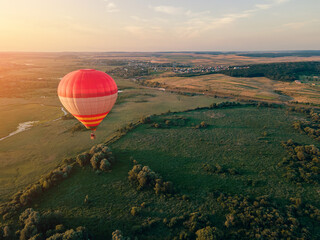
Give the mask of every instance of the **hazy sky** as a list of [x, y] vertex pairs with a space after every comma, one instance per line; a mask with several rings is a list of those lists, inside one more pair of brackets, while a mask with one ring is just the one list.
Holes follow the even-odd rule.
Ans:
[[203, 50], [222, 51], [229, 50], [287, 50], [320, 49], [320, 0], [0, 0], [0, 51], [160, 51]]

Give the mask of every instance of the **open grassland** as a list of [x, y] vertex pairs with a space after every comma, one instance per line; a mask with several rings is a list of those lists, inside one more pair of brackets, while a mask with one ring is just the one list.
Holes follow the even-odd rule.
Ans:
[[19, 123], [31, 121], [39, 121], [35, 124], [39, 124], [60, 118], [62, 111], [56, 106], [52, 106], [34, 102], [22, 99], [14, 98], [16, 99], [9, 98], [5, 99], [3, 97], [0, 101], [0, 119], [5, 122], [0, 128], [0, 139], [6, 136], [10, 133], [15, 131]]
[[[64, 120], [59, 119], [63, 114], [56, 90], [60, 80], [66, 73], [81, 68], [93, 68], [103, 71], [107, 71], [113, 68], [104, 62], [122, 54], [93, 54], [85, 53], [81, 54], [53, 53], [27, 53], [23, 54], [1, 53], [0, 58], [0, 116], [2, 123], [0, 127], [0, 138], [4, 137], [15, 131], [20, 123], [31, 121], [39, 121], [31, 129], [0, 141], [0, 201], [4, 200], [14, 192], [39, 178], [40, 175], [49, 171], [64, 158], [79, 153], [95, 144], [103, 141], [114, 131], [130, 122], [135, 121], [146, 115], [157, 114], [168, 111], [179, 111], [197, 107], [206, 106], [212, 103], [222, 101], [204, 96], [197, 96], [191, 97], [177, 95], [161, 91], [141, 87], [127, 80], [115, 79], [119, 89], [124, 92], [119, 93], [118, 101], [113, 111], [99, 127], [96, 141], [92, 142], [87, 131], [73, 133], [69, 131], [77, 122], [76, 120]], [[130, 59], [140, 59], [144, 56], [143, 60], [151, 59], [149, 55], [129, 54]]]
[[11, 53], [0, 53], [0, 83], [1, 87], [0, 92], [0, 97], [8, 97], [13, 98], [18, 97], [29, 98], [33, 98], [41, 96], [49, 96], [47, 95], [55, 96], [57, 87], [61, 78], [67, 73], [82, 68], [94, 68], [103, 71], [107, 71], [113, 68], [112, 66], [108, 66], [91, 55], [87, 54], [46, 53], [19, 53], [15, 54]]
[[[103, 71], [109, 71], [115, 67], [110, 61], [125, 61], [178, 62], [196, 64], [202, 64], [207, 63], [212, 65], [227, 64], [248, 64], [256, 61], [263, 62], [274, 61], [299, 61], [303, 59], [294, 57], [286, 58], [255, 58], [232, 55], [220, 55], [181, 53], [0, 53], [0, 117], [2, 121], [0, 128], [0, 139], [15, 131], [20, 123], [32, 121], [37, 121], [31, 129], [0, 141], [0, 201], [5, 199], [12, 193], [37, 179], [42, 174], [52, 169], [62, 158], [70, 156], [89, 148], [96, 143], [104, 140], [117, 129], [146, 115], [161, 113], [169, 110], [174, 111], [179, 111], [197, 107], [206, 106], [222, 99], [215, 99], [205, 96], [197, 96], [189, 97], [141, 87], [127, 80], [115, 79], [121, 92], [114, 110], [98, 129], [96, 142], [89, 141], [88, 132], [79, 132], [73, 133], [69, 130], [78, 122], [74, 120], [63, 121], [59, 119], [63, 114], [56, 92], [60, 79], [68, 72], [81, 68], [93, 68]], [[152, 80], [165, 84], [170, 87], [190, 91], [199, 91], [203, 93], [220, 93], [224, 96], [246, 96], [253, 99], [280, 101], [294, 100], [319, 103], [318, 87], [302, 84], [275, 82], [265, 78], [233, 78], [218, 74], [188, 78], [182, 78], [170, 77], [170, 71]], [[316, 60], [313, 56], [305, 60]]]
[[149, 81], [154, 82], [158, 82], [166, 85], [171, 88], [182, 88], [187, 90], [196, 91], [208, 92], [214, 94], [219, 94], [232, 95], [236, 97], [240, 97], [240, 96], [253, 98], [268, 99], [281, 101], [281, 99], [287, 100], [288, 99], [274, 92], [274, 86], [278, 83], [275, 81], [273, 81], [266, 78], [237, 78], [231, 77], [221, 74], [211, 74], [209, 75], [200, 76], [192, 77], [184, 77], [156, 78]]
[[[93, 145], [103, 141], [115, 131], [130, 122], [136, 121], [144, 116], [152, 114], [165, 112], [169, 110], [174, 111], [184, 110], [201, 106], [206, 106], [220, 99], [214, 99], [203, 96], [196, 96], [192, 97], [184, 96], [180, 96], [152, 89], [143, 89], [128, 81], [116, 80], [118, 87], [124, 91], [119, 94], [119, 101], [114, 108], [112, 112], [102, 123], [97, 130], [97, 138], [94, 142], [90, 140], [88, 131], [84, 131], [72, 133], [70, 130], [77, 122], [76, 120], [55, 120], [63, 115], [59, 101], [56, 97], [48, 97], [45, 99], [40, 99], [23, 100], [14, 98], [8, 99], [1, 99], [1, 108], [2, 124], [0, 128], [1, 136], [5, 136], [16, 129], [19, 123], [29, 121], [39, 121], [35, 126], [28, 130], [8, 138], [0, 142], [0, 199], [4, 200], [10, 195], [30, 183], [34, 182], [41, 175], [53, 169], [63, 158], [72, 156], [91, 147]], [[42, 104], [37, 101], [43, 101]]]
[[[304, 118], [298, 114], [285, 115], [284, 110], [244, 108], [239, 109], [191, 112], [178, 114], [189, 119], [187, 126], [167, 129], [155, 129], [148, 125], [141, 126], [112, 146], [117, 162], [112, 172], [98, 175], [89, 168], [77, 169], [72, 177], [50, 191], [33, 206], [39, 210], [56, 209], [62, 211], [64, 224], [71, 227], [82, 225], [86, 226], [102, 240], [106, 236], [111, 236], [111, 232], [120, 227], [128, 235], [139, 235], [139, 231], [133, 229], [150, 217], [164, 219], [203, 209], [221, 212], [215, 201], [206, 194], [218, 190], [232, 194], [244, 193], [255, 196], [268, 193], [279, 202], [285, 202], [289, 197], [299, 195], [311, 203], [319, 206], [319, 193], [311, 186], [299, 186], [287, 183], [281, 176], [281, 171], [274, 166], [286, 153], [278, 143], [291, 138], [302, 143], [314, 143], [308, 137], [292, 131], [290, 127], [292, 121]], [[209, 105], [214, 102], [222, 102], [220, 98], [210, 98], [206, 93], [226, 93], [235, 97], [240, 93], [250, 98], [263, 100], [284, 101], [295, 100], [308, 101], [312, 98], [315, 102], [319, 101], [317, 88], [285, 83], [277, 83], [265, 78], [233, 78], [222, 75], [212, 75], [188, 78], [169, 77], [170, 73], [162, 74], [167, 77], [151, 80], [165, 83], [169, 88], [171, 82], [177, 85], [172, 88], [205, 93], [195, 96], [179, 95], [158, 89], [153, 89], [140, 86], [129, 80], [114, 78], [120, 91], [117, 103], [111, 113], [98, 128], [96, 141], [89, 140], [89, 131], [70, 132], [78, 121], [60, 119], [63, 115], [56, 91], [59, 81], [66, 73], [81, 68], [93, 68], [107, 72], [117, 66], [107, 64], [109, 60], [133, 60], [159, 62], [176, 62], [215, 65], [238, 65], [256, 63], [256, 58], [222, 55], [215, 55], [177, 54], [127, 53], [81, 53], [48, 53], [36, 54], [27, 53], [23, 54], [0, 54], [0, 117], [2, 121], [0, 128], [0, 138], [4, 137], [16, 130], [20, 122], [38, 121], [31, 129], [0, 141], [0, 202], [5, 201], [13, 193], [38, 180], [40, 176], [52, 170], [62, 159], [74, 156], [109, 138], [116, 130], [147, 115], [163, 113], [169, 111], [181, 111]], [[132, 165], [129, 159], [131, 155], [143, 164], [148, 165], [166, 179], [173, 182], [178, 192], [190, 196], [190, 201], [173, 198], [159, 197], [148, 191], [138, 192], [128, 184], [127, 174]], [[203, 163], [220, 164], [229, 168], [235, 168], [242, 174], [233, 176], [209, 175], [201, 169]], [[145, 239], [160, 238], [170, 235], [166, 226], [159, 224], [141, 237]], [[131, 207], [138, 206], [145, 201], [147, 205], [139, 217], [133, 217], [130, 213]], [[199, 124], [203, 120], [211, 125], [205, 129], [192, 129], [192, 123]], [[83, 201], [85, 195], [89, 196], [91, 204], [84, 206]], [[218, 225], [222, 223], [222, 214], [216, 214]], [[302, 61], [302, 58], [287, 58], [288, 61]], [[259, 62], [267, 62], [271, 59], [259, 58]], [[272, 62], [285, 60], [272, 58]], [[312, 57], [306, 60], [317, 60]], [[263, 131], [268, 134], [262, 137]], [[251, 186], [252, 181], [257, 185]]]
[[[304, 201], [320, 207], [320, 193], [317, 185], [303, 184], [297, 184], [287, 181], [282, 175], [284, 170], [276, 165], [288, 154], [280, 144], [290, 138], [302, 144], [318, 144], [314, 140], [293, 130], [291, 126], [292, 122], [298, 119], [303, 119], [304, 115], [293, 113], [288, 114], [282, 109], [243, 107], [228, 109], [202, 110], [183, 113], [169, 114], [152, 118], [153, 121], [163, 125], [167, 119], [173, 121], [179, 117], [186, 119], [185, 125], [155, 128], [150, 124], [141, 125], [110, 146], [117, 161], [111, 172], [98, 174], [89, 167], [76, 170], [72, 176], [57, 186], [50, 190], [32, 206], [42, 212], [49, 210], [57, 210], [61, 212], [63, 217], [63, 224], [68, 227], [86, 226], [98, 239], [109, 239], [113, 230], [122, 229], [125, 236], [136, 236], [140, 239], [171, 239], [175, 236], [179, 236], [181, 229], [175, 222], [181, 216], [197, 212], [208, 215], [216, 227], [223, 229], [226, 213], [213, 195], [218, 191], [226, 194], [237, 195], [243, 194], [252, 197], [267, 195], [278, 205], [279, 209], [283, 209], [291, 197], [301, 197]], [[172, 182], [178, 194], [187, 196], [182, 199], [178, 197], [166, 197], [162, 195], [157, 195], [151, 190], [138, 191], [135, 186], [130, 184], [128, 180], [128, 172], [132, 167], [132, 159], [143, 165], [147, 165], [166, 180]], [[210, 174], [203, 169], [204, 163], [212, 166], [219, 165], [229, 169], [235, 169], [239, 174], [232, 175], [226, 174]], [[300, 221], [308, 227], [312, 235], [312, 239], [318, 239], [320, 232], [320, 228], [307, 217]], [[135, 216], [130, 213], [131, 207], [140, 207], [142, 203], [141, 212]], [[203, 120], [209, 125], [201, 130], [193, 127], [199, 125]], [[152, 227], [142, 229], [141, 225], [154, 221]], [[84, 204], [86, 194], [90, 200], [90, 204]], [[174, 216], [178, 218], [173, 221]]]
[[276, 86], [276, 90], [281, 91], [281, 93], [291, 97], [293, 98], [293, 101], [295, 101], [303, 103], [309, 103], [320, 104], [320, 86], [318, 85], [312, 85], [312, 83], [302, 83], [300, 84], [295, 82], [291, 83], [279, 82]]
[[304, 84], [304, 83], [299, 84], [295, 82], [281, 82], [262, 77], [248, 78], [232, 77], [221, 74], [214, 74], [190, 77], [172, 77], [167, 75], [161, 76], [147, 81], [155, 84], [157, 82], [170, 89], [198, 92], [214, 94], [222, 96], [228, 96], [260, 100], [273, 101], [286, 102], [290, 101], [307, 102], [318, 104], [320, 104], [320, 90], [319, 86], [314, 86], [308, 83]]

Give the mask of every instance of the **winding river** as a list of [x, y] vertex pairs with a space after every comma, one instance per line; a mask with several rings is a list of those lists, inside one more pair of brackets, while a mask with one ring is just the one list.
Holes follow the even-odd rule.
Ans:
[[[12, 132], [8, 135], [4, 137], [0, 138], [0, 141], [4, 140], [12, 136], [24, 131], [31, 129], [34, 125], [36, 123], [40, 121], [26, 121], [28, 122], [19, 123], [18, 127], [16, 128], [18, 129], [13, 132]], [[61, 110], [65, 116], [66, 114], [67, 116], [67, 111], [62, 107], [61, 106]], [[59, 119], [52, 120], [55, 121], [60, 119], [62, 118], [57, 118]]]
[[10, 133], [9, 135], [2, 138], [0, 138], [0, 142], [1, 141], [12, 136], [24, 131], [28, 130], [36, 123], [40, 121], [29, 121], [27, 122], [19, 123], [19, 124], [16, 131]]

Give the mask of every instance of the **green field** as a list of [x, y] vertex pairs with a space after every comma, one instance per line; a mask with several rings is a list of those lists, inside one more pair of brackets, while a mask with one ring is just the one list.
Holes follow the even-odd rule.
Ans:
[[8, 138], [0, 142], [0, 201], [6, 200], [13, 193], [38, 179], [42, 174], [46, 173], [52, 169], [66, 157], [71, 157], [106, 139], [114, 132], [121, 127], [131, 122], [137, 121], [142, 117], [150, 114], [167, 112], [168, 110], [177, 111], [208, 105], [215, 101], [219, 102], [222, 100], [201, 96], [196, 96], [192, 97], [184, 96], [178, 96], [173, 94], [151, 89], [144, 89], [132, 83], [118, 80], [119, 89], [124, 89], [124, 92], [119, 93], [119, 101], [114, 108], [111, 114], [102, 122], [97, 131], [97, 139], [91, 142], [88, 131], [72, 133], [69, 130], [78, 122], [75, 120], [54, 120], [62, 116], [61, 106], [57, 98], [51, 97], [46, 106], [42, 106], [39, 104], [30, 104], [27, 100], [25, 104], [19, 102], [15, 99], [8, 99], [4, 100], [7, 104], [13, 102], [9, 105], [3, 104], [1, 114], [6, 117], [9, 123], [0, 127], [2, 134], [1, 136], [6, 136], [16, 128], [20, 122], [32, 121], [36, 120], [41, 121], [31, 129]]
[[[56, 90], [60, 80], [67, 72], [82, 68], [93, 68], [103, 71], [109, 71], [115, 66], [109, 66], [105, 63], [108, 59], [117, 58], [111, 54], [106, 54], [101, 58], [95, 54], [65, 54], [61, 53], [43, 54], [0, 54], [0, 86], [0, 117], [2, 121], [0, 128], [0, 138], [5, 137], [16, 130], [20, 123], [31, 121], [38, 121], [31, 129], [0, 141], [0, 202], [7, 200], [10, 195], [36, 180], [42, 175], [53, 169], [63, 158], [73, 156], [108, 138], [117, 129], [146, 115], [163, 113], [169, 111], [179, 111], [197, 107], [206, 106], [214, 102], [223, 101], [219, 99], [215, 99], [204, 96], [198, 96], [190, 97], [177, 95], [152, 89], [144, 88], [130, 81], [119, 78], [115, 78], [118, 88], [124, 92], [119, 93], [117, 103], [112, 112], [102, 123], [98, 128], [96, 141], [91, 141], [87, 131], [72, 133], [68, 131], [78, 122], [74, 120], [58, 120], [63, 114]], [[132, 59], [139, 58], [133, 54]]]
[[[210, 215], [211, 224], [223, 230], [226, 211], [221, 208], [213, 194], [218, 191], [226, 194], [237, 195], [247, 195], [251, 197], [266, 195], [282, 210], [291, 197], [300, 197], [306, 202], [320, 207], [318, 185], [292, 183], [282, 177], [283, 169], [276, 166], [288, 154], [279, 143], [291, 139], [302, 144], [318, 144], [314, 140], [293, 130], [291, 126], [292, 122], [298, 119], [304, 119], [303, 115], [294, 113], [286, 114], [285, 110], [268, 108], [244, 107], [227, 109], [201, 110], [153, 117], [153, 121], [161, 123], [169, 119], [173, 120], [183, 116], [186, 120], [186, 126], [173, 126], [166, 128], [154, 128], [149, 124], [143, 124], [110, 146], [117, 160], [112, 172], [98, 174], [89, 167], [77, 169], [73, 175], [54, 188], [50, 190], [42, 197], [36, 201], [33, 207], [41, 212], [49, 210], [59, 210], [62, 214], [63, 224], [68, 227], [86, 226], [91, 233], [98, 239], [107, 239], [111, 237], [111, 233], [117, 229], [121, 229], [126, 236], [136, 236], [140, 239], [171, 239], [175, 236], [179, 237], [182, 228], [179, 224], [170, 228], [162, 221], [194, 212]], [[132, 167], [132, 159], [143, 165], [147, 165], [167, 181], [172, 181], [177, 193], [172, 197], [158, 196], [151, 190], [139, 191], [127, 181], [128, 172]], [[212, 165], [218, 164], [226, 168], [233, 168], [239, 171], [239, 175], [217, 174], [209, 174], [202, 169], [205, 163]], [[320, 236], [320, 228], [308, 218], [302, 218], [301, 223], [308, 227], [313, 240]], [[130, 208], [140, 206], [144, 201], [146, 206], [138, 216], [131, 216]], [[139, 226], [152, 220], [156, 221], [151, 227], [139, 232]], [[204, 120], [209, 126], [203, 129], [193, 128]], [[89, 205], [83, 203], [86, 194], [90, 200]], [[186, 195], [188, 200], [181, 200], [181, 195]]]
[[[56, 90], [60, 80], [66, 73], [81, 68], [92, 68], [108, 72], [117, 67], [126, 67], [139, 62], [168, 63], [177, 62], [194, 65], [243, 65], [254, 63], [312, 60], [303, 58], [256, 58], [231, 55], [201, 55], [186, 53], [36, 53], [14, 54], [0, 54], [0, 117], [2, 121], [0, 128], [0, 139], [15, 131], [20, 123], [36, 121], [31, 128], [0, 141], [0, 205], [7, 202], [11, 195], [23, 189], [33, 200], [24, 206], [23, 197], [13, 200], [15, 208], [9, 210], [0, 221], [0, 239], [7, 223], [14, 230], [21, 229], [17, 217], [25, 207], [32, 207], [42, 214], [48, 211], [58, 211], [61, 215], [59, 222], [67, 229], [85, 226], [95, 239], [111, 239], [112, 232], [119, 229], [132, 239], [195, 239], [197, 230], [217, 227], [217, 239], [270, 239], [264, 236], [285, 236], [288, 229], [275, 233], [279, 224], [290, 229], [291, 239], [320, 239], [319, 219], [320, 195], [319, 184], [289, 182], [283, 175], [287, 170], [277, 164], [290, 155], [280, 142], [292, 139], [300, 144], [313, 144], [319, 147], [319, 142], [293, 129], [292, 123], [298, 120], [305, 121], [307, 115], [294, 112], [287, 113], [287, 107], [279, 108], [255, 107], [251, 105], [213, 109], [194, 109], [198, 107], [207, 107], [213, 103], [232, 101], [236, 98], [286, 103], [292, 101], [317, 103], [319, 92], [315, 85], [272, 81], [267, 78], [235, 78], [220, 74], [189, 77], [173, 77], [170, 69], [159, 71], [150, 76], [135, 76], [129, 78], [113, 76], [120, 90], [116, 104], [111, 112], [98, 128], [96, 141], [89, 140], [90, 131], [71, 131], [78, 123], [76, 119], [62, 120], [63, 113]], [[152, 114], [150, 123], [142, 124], [110, 145], [116, 160], [111, 172], [100, 172], [92, 170], [91, 166], [80, 167], [76, 164], [71, 175], [56, 185], [47, 183], [49, 190], [37, 181], [45, 174], [52, 172], [63, 159], [70, 158], [112, 138], [121, 135], [123, 128]], [[128, 181], [128, 171], [134, 166], [133, 158], [140, 164], [148, 166], [166, 181], [171, 181], [175, 189], [175, 194], [155, 194], [154, 189], [137, 190], [137, 186]], [[250, 238], [232, 225], [232, 214], [244, 214], [239, 206], [233, 208], [231, 202], [240, 200], [242, 194], [250, 198], [243, 200], [242, 205], [249, 204], [246, 213], [251, 211], [255, 214], [266, 213], [256, 219], [271, 224], [262, 237], [258, 234]], [[253, 229], [266, 227], [261, 221], [258, 225], [245, 218], [244, 229], [252, 234]], [[24, 189], [31, 184], [40, 186], [41, 195]], [[261, 196], [269, 196], [268, 204], [258, 202]], [[302, 209], [291, 205], [290, 198], [298, 198], [297, 203]], [[131, 214], [133, 206], [141, 210], [138, 214]], [[150, 83], [157, 82], [155, 89], [143, 82]], [[278, 222], [272, 221], [280, 214], [282, 218]], [[44, 239], [50, 235], [44, 233], [39, 239]], [[87, 195], [90, 203], [83, 203]], [[301, 213], [291, 215], [290, 210]], [[299, 205], [299, 197], [304, 202]]]

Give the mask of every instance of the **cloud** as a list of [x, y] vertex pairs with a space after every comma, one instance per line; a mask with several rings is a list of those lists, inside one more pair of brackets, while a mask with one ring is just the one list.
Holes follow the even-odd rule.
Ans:
[[307, 27], [309, 25], [320, 23], [320, 20], [316, 19], [314, 19], [309, 21], [293, 22], [284, 24], [281, 26], [282, 28], [291, 29], [299, 29]]
[[291, 1], [289, 0], [273, 0], [274, 4], [280, 4]]
[[138, 16], [131, 16], [132, 19], [138, 22], [149, 22], [149, 20], [145, 18], [142, 18]]
[[183, 9], [178, 7], [168, 6], [163, 5], [161, 6], [150, 7], [155, 11], [160, 13], [164, 13], [166, 14], [173, 15], [182, 14], [183, 13]]
[[115, 3], [109, 1], [109, 0], [105, 0], [103, 1], [107, 3], [106, 4], [105, 8], [108, 13], [112, 13], [120, 11], [119, 10], [116, 5]]
[[210, 14], [210, 11], [206, 10], [208, 11], [196, 12], [194, 12], [190, 10], [188, 10], [184, 12], [184, 15], [188, 17], [199, 17], [204, 16]]
[[256, 4], [255, 6], [257, 10], [265, 10], [271, 8], [272, 5], [270, 4]]
[[177, 33], [182, 39], [187, 38], [195, 38], [208, 31], [219, 28], [223, 28], [237, 21], [237, 20], [249, 18], [258, 12], [265, 11], [270, 9], [276, 6], [291, 1], [289, 0], [265, 0], [264, 3], [254, 4], [251, 8], [235, 13], [227, 13], [220, 16], [213, 16], [209, 10], [201, 11], [198, 12], [178, 7], [168, 5], [150, 6], [148, 7], [156, 12], [168, 15], [177, 15], [185, 21], [177, 21], [174, 23], [168, 23], [167, 19], [159, 19], [155, 18], [151, 19], [145, 19], [135, 16], [130, 17], [135, 21], [124, 29], [134, 35], [145, 35], [158, 33], [162, 31]]
[[251, 12], [255, 12], [261, 10], [266, 10], [271, 8], [277, 5], [283, 4], [283, 3], [291, 1], [289, 0], [270, 0], [272, 1], [268, 4], [256, 4], [254, 9], [251, 9]]
[[190, 38], [198, 36], [202, 32], [224, 27], [224, 26], [232, 23], [240, 19], [243, 19], [251, 17], [254, 14], [261, 11], [267, 10], [280, 4], [291, 1], [289, 0], [271, 0], [266, 4], [255, 4], [251, 9], [243, 10], [242, 12], [236, 13], [225, 14], [220, 17], [213, 17], [208, 14], [196, 16], [196, 14], [193, 14], [194, 17], [189, 18], [185, 24], [188, 26], [180, 26], [179, 30], [181, 34], [185, 37], [189, 37]]

